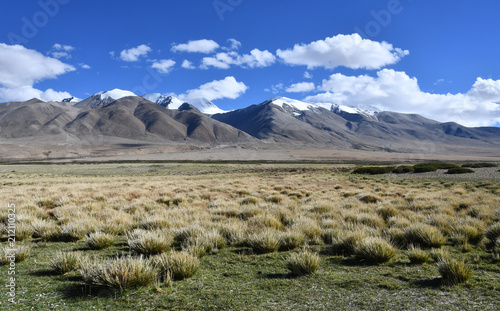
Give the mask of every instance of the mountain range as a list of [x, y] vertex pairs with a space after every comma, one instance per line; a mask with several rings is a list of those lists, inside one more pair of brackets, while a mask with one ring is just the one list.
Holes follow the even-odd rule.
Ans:
[[[369, 107], [362, 109], [327, 103], [314, 104], [284, 97], [276, 97], [248, 107], [232, 111], [224, 111], [205, 98], [181, 100], [173, 96], [165, 96], [158, 93], [139, 96], [131, 92], [117, 89], [98, 93], [83, 100], [71, 98], [58, 102], [44, 102], [38, 99], [33, 99], [23, 102], [0, 103], [0, 145], [5, 152], [0, 152], [0, 157], [17, 157], [12, 152], [23, 153], [27, 157], [35, 157], [40, 154], [35, 150], [45, 150], [54, 154], [77, 157], [83, 154], [95, 155], [97, 151], [119, 146], [122, 152], [142, 146], [176, 145], [191, 149], [241, 144], [295, 146], [320, 146], [340, 150], [361, 150], [412, 153], [469, 154], [485, 153], [494, 154], [500, 149], [500, 128], [492, 127], [470, 128], [452, 122], [442, 123], [414, 114], [405, 114], [379, 110]], [[24, 152], [22, 146], [32, 151]]]

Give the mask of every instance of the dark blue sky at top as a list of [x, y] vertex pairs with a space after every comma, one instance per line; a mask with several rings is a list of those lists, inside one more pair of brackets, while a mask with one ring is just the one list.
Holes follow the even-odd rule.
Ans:
[[[123, 50], [146, 44], [151, 48], [148, 59], [171, 59], [177, 62], [170, 74], [159, 74], [154, 79], [158, 84], [147, 92], [172, 93], [180, 94], [208, 82], [232, 76], [249, 86], [247, 92], [237, 99], [222, 99], [214, 102], [223, 109], [233, 109], [257, 103], [277, 95], [301, 98], [309, 94], [274, 94], [264, 90], [281, 83], [285, 86], [309, 80], [317, 85], [334, 73], [357, 76], [365, 74], [376, 76], [377, 70], [339, 68], [331, 69], [317, 68], [309, 70], [304, 66], [290, 66], [279, 61], [270, 67], [247, 69], [234, 66], [229, 69], [187, 70], [180, 67], [183, 60], [187, 59], [197, 66], [206, 54], [171, 52], [172, 45], [200, 39], [213, 40], [225, 47], [231, 37], [242, 43], [238, 53], [245, 54], [256, 48], [276, 54], [277, 49], [288, 49], [299, 43], [308, 43], [341, 34], [352, 34], [360, 28], [367, 40], [384, 41], [411, 53], [395, 64], [384, 67], [404, 72], [411, 77], [416, 77], [422, 91], [434, 93], [467, 93], [478, 77], [500, 80], [500, 64], [498, 57], [500, 43], [500, 1], [437, 1], [400, 0], [400, 13], [391, 15], [389, 22], [383, 25], [372, 14], [388, 8], [389, 0], [315, 0], [311, 1], [271, 0], [221, 0], [232, 8], [219, 15], [212, 0], [114, 1], [66, 0], [67, 4], [60, 4], [59, 12], [22, 45], [46, 55], [55, 43], [74, 46], [70, 59], [60, 60], [76, 67], [79, 63], [88, 64], [92, 69], [78, 69], [52, 79], [47, 79], [35, 84], [36, 88], [68, 92], [80, 98], [85, 98], [94, 93], [115, 88], [131, 90], [142, 85], [146, 76], [151, 75], [150, 62], [145, 58], [133, 63], [124, 62], [116, 56]], [[2, 1], [0, 13], [0, 41], [10, 45], [9, 34], [22, 34], [23, 18], [30, 20], [41, 10], [39, 1]], [[306, 70], [314, 77], [306, 80], [303, 76]], [[110, 55], [110, 51], [115, 51], [115, 58]], [[378, 28], [366, 28], [377, 24]]]

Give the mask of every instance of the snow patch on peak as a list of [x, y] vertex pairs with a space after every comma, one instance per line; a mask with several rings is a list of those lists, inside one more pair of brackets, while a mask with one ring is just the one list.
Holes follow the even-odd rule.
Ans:
[[178, 109], [182, 104], [187, 103], [191, 105], [197, 109], [201, 112], [210, 115], [227, 112], [218, 107], [214, 104], [205, 98], [180, 99], [174, 96], [163, 95], [159, 93], [145, 94], [143, 98], [160, 105], [169, 109]]
[[285, 97], [275, 97], [264, 103], [270, 103], [274, 104], [283, 108], [285, 108], [285, 105], [291, 107], [295, 110], [302, 111], [314, 111], [318, 109], [319, 108], [331, 109], [332, 104], [320, 103], [314, 104], [301, 101]]
[[271, 103], [281, 107], [286, 111], [292, 115], [297, 116], [301, 115], [305, 111], [309, 111], [317, 113], [321, 113], [321, 108], [328, 110], [341, 116], [352, 118], [354, 114], [358, 117], [363, 117], [368, 119], [377, 120], [377, 113], [381, 111], [374, 107], [352, 107], [348, 106], [329, 103], [310, 103], [285, 97], [275, 97], [263, 103], [263, 104], [267, 104]]
[[196, 108], [203, 113], [206, 114], [210, 115], [222, 113], [226, 113], [227, 112], [223, 110], [218, 107], [210, 101], [205, 98], [196, 98], [192, 99], [188, 99], [184, 101]]
[[132, 92], [124, 90], [118, 89], [114, 89], [109, 91], [104, 92], [100, 92], [95, 95], [100, 95], [100, 98], [103, 100], [111, 98], [116, 100], [124, 97], [133, 96], [138, 96]]
[[364, 116], [371, 119], [377, 119], [377, 115], [380, 111], [378, 108], [374, 107], [353, 107], [342, 105], [341, 105], [336, 104], [332, 105], [331, 111], [339, 115], [347, 113], [348, 114], [356, 114]]

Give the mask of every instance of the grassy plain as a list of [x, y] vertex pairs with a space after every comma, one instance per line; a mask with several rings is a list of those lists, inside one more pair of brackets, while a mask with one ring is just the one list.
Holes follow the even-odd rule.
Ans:
[[[500, 180], [479, 178], [458, 179], [453, 177], [414, 178], [412, 174], [364, 176], [351, 174], [354, 166], [322, 164], [192, 163], [121, 164], [10, 165], [0, 166], [0, 220], [2, 224], [2, 248], [7, 246], [8, 204], [16, 205], [16, 246], [27, 245], [31, 251], [25, 260], [16, 263], [16, 306], [9, 303], [7, 289], [0, 290], [0, 309], [5, 310], [283, 310], [500, 310]], [[0, 266], [1, 283], [8, 283], [8, 264]], [[128, 282], [116, 282], [116, 275], [129, 277]]]

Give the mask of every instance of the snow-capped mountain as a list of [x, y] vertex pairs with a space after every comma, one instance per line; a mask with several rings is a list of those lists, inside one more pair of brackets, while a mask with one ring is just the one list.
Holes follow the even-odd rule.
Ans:
[[141, 96], [144, 98], [150, 101], [169, 109], [178, 109], [184, 102], [179, 99], [176, 97], [163, 95], [159, 93], [151, 93], [153, 94], [148, 94]]
[[143, 98], [160, 105], [169, 109], [178, 109], [183, 103], [187, 103], [191, 105], [197, 109], [201, 112], [205, 114], [211, 115], [219, 113], [224, 113], [227, 112], [219, 108], [214, 104], [208, 100], [204, 98], [199, 98], [183, 100], [173, 96], [166, 96], [159, 93], [145, 94]]
[[101, 106], [107, 105], [115, 100], [125, 97], [132, 96], [138, 96], [132, 92], [124, 90], [118, 89], [113, 89], [113, 90], [102, 92], [97, 93], [86, 99], [77, 103], [73, 106], [80, 108], [95, 108]]
[[271, 103], [281, 107], [286, 111], [290, 113], [295, 116], [301, 115], [302, 112], [306, 111], [310, 111], [320, 113], [322, 108], [323, 108], [342, 116], [347, 117], [361, 116], [369, 119], [376, 120], [377, 118], [376, 116], [379, 110], [373, 107], [367, 108], [358, 108], [335, 104], [329, 103], [309, 103], [302, 101], [285, 97], [275, 97], [271, 99], [262, 103], [261, 105], [267, 104]]
[[362, 107], [361, 108], [351, 107], [343, 105], [333, 104], [331, 108], [331, 111], [347, 119], [349, 119], [353, 117], [360, 116], [373, 120], [378, 120], [377, 115], [380, 111], [380, 110], [374, 107], [370, 107], [366, 108]]

